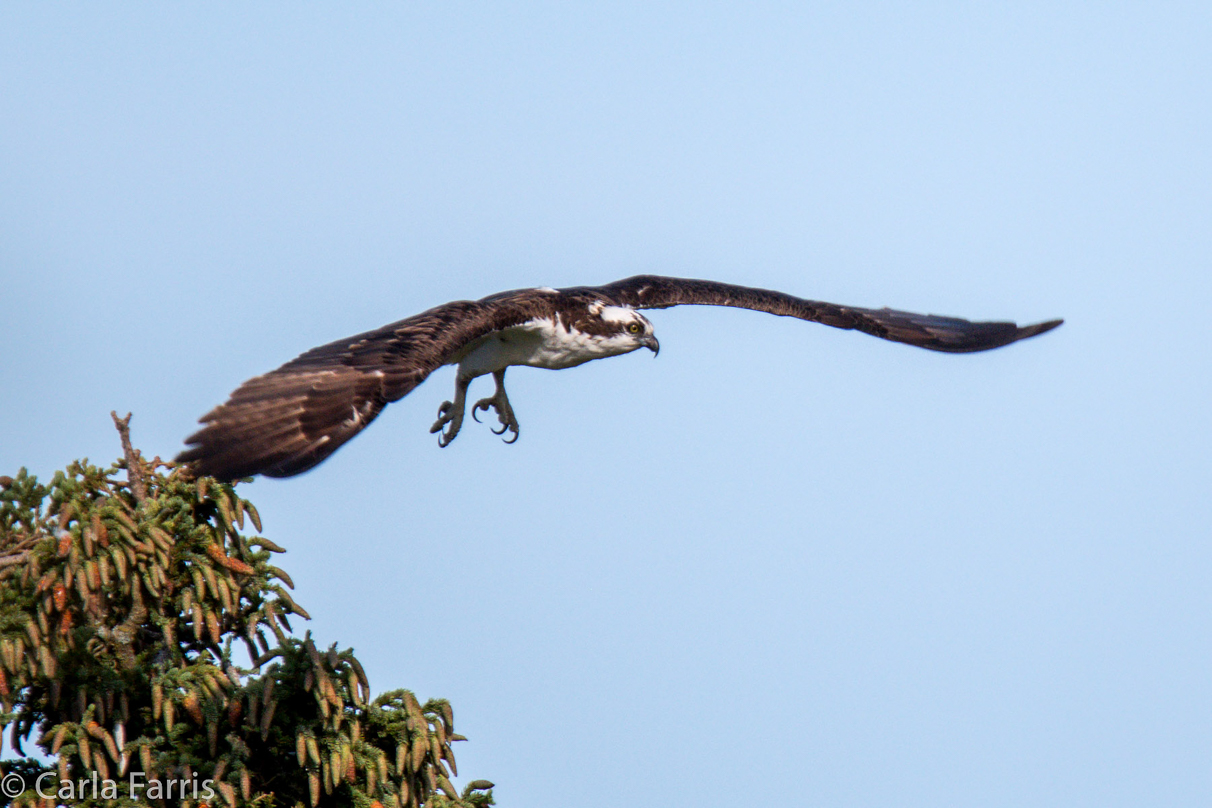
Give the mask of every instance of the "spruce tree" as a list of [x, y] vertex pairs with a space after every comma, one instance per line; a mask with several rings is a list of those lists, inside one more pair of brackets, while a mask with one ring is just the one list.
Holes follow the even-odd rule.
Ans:
[[[309, 615], [291, 596], [291, 577], [272, 562], [284, 549], [262, 535], [259, 512], [229, 484], [190, 475], [189, 469], [142, 457], [130, 444], [128, 420], [115, 416], [125, 455], [107, 469], [75, 461], [45, 485], [22, 469], [13, 477], [0, 477], [0, 727], [19, 758], [1, 763], [8, 798], [16, 805], [344, 806], [464, 807], [493, 805], [490, 781], [473, 780], [459, 793], [450, 781], [457, 773], [452, 743], [466, 739], [455, 733], [451, 706], [440, 698], [421, 703], [408, 689], [372, 695], [369, 681], [354, 653], [295, 635], [291, 622]], [[23, 794], [11, 794], [14, 773], [27, 786]], [[42, 754], [24, 756], [31, 741]]]

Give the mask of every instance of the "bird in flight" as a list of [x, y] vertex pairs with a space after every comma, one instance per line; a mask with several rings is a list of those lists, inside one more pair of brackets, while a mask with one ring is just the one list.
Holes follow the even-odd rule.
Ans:
[[508, 443], [518, 439], [519, 423], [506, 394], [503, 378], [508, 367], [518, 365], [559, 370], [645, 348], [660, 351], [652, 324], [640, 311], [683, 305], [710, 305], [743, 308], [815, 322], [936, 351], [959, 353], [989, 350], [1047, 332], [1064, 322], [1059, 319], [1021, 327], [1011, 322], [980, 322], [887, 309], [871, 310], [802, 299], [780, 292], [702, 280], [640, 275], [598, 287], [536, 288], [504, 292], [475, 301], [454, 301], [374, 330], [314, 348], [277, 369], [245, 382], [222, 404], [199, 419], [204, 427], [186, 439], [188, 447], [176, 460], [190, 464], [196, 474], [231, 480], [258, 474], [286, 478], [314, 468], [374, 420], [386, 404], [403, 398], [442, 365], [457, 365], [454, 399], [443, 403], [431, 429], [444, 447], [456, 437], [464, 421], [468, 384], [479, 375], [493, 374], [495, 393], [473, 405], [473, 414], [493, 409]]

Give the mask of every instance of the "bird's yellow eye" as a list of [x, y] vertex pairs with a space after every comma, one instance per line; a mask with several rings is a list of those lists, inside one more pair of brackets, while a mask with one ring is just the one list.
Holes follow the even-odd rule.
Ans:
[[641, 332], [642, 328], [638, 323], [633, 322], [627, 326], [628, 332], [632, 334], [637, 334]]

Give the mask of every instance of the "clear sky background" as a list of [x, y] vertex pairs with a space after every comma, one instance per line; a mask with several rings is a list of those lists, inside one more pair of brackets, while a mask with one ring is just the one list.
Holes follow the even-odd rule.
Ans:
[[597, 284], [642, 272], [712, 278], [841, 303], [1024, 322], [1064, 316], [1061, 330], [1005, 349], [972, 356], [942, 355], [754, 312], [689, 307], [651, 313], [663, 348], [563, 371], [510, 371], [522, 439], [511, 447], [472, 422], [446, 450], [427, 432], [454, 376], [443, 369], [312, 474], [248, 485], [321, 642], [355, 646], [375, 686], [451, 698], [461, 733], [460, 772], [495, 781], [502, 806], [726, 805], [1115, 806], [1212, 805], [1212, 543], [1209, 313], [1212, 309], [1212, 8], [1206, 3], [381, 3], [354, 10], [319, 4], [7, 4], [0, 7], [0, 470], [51, 473], [81, 455], [106, 464], [120, 453], [109, 410], [134, 411], [133, 435], [148, 454], [175, 455], [198, 418], [241, 382], [317, 345], [454, 300], [525, 286]]

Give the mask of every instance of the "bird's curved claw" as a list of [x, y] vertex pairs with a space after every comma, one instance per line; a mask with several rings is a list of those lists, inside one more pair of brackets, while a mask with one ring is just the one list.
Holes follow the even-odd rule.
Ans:
[[440, 405], [437, 419], [430, 429], [431, 434], [442, 431], [438, 440], [439, 446], [444, 448], [456, 437], [461, 427], [463, 412], [455, 411], [453, 402], [447, 401]]
[[477, 423], [481, 423], [478, 417], [478, 412], [482, 410], [487, 411], [490, 406], [496, 406], [492, 399], [484, 399], [477, 402], [472, 409], [472, 414], [473, 418]]
[[497, 413], [500, 429], [490, 429], [493, 433], [499, 436], [511, 431], [513, 434], [512, 438], [506, 438], [504, 442], [512, 444], [519, 438], [519, 425], [516, 417], [507, 399], [499, 393], [492, 397], [479, 400], [472, 408], [473, 418], [480, 422], [476, 414], [480, 411], [486, 411], [491, 408]]

